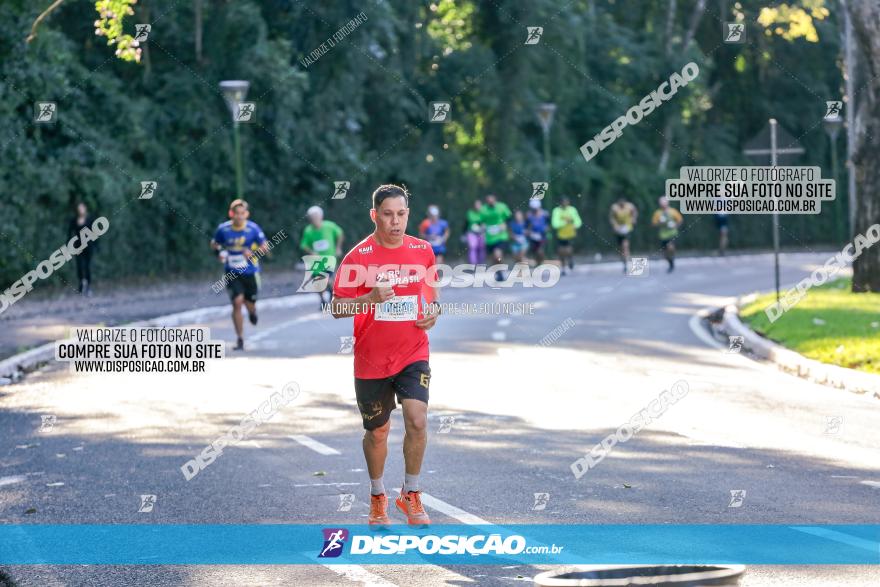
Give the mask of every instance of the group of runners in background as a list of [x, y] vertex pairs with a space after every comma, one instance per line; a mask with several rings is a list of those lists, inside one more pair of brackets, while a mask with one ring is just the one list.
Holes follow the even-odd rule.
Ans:
[[[574, 242], [583, 223], [577, 210], [568, 197], [562, 197], [558, 206], [548, 213], [539, 198], [530, 199], [527, 212], [516, 210], [512, 212], [508, 206], [491, 194], [483, 200], [476, 200], [466, 213], [462, 240], [466, 243], [469, 263], [475, 265], [486, 263], [488, 257], [493, 263], [503, 263], [504, 253], [510, 253], [514, 262], [521, 263], [531, 258], [537, 264], [543, 263], [547, 255], [546, 250], [552, 235], [556, 245], [556, 252], [563, 275], [574, 267]], [[612, 204], [609, 211], [609, 221], [618, 241], [618, 250], [626, 273], [630, 262], [630, 239], [638, 218], [638, 210], [634, 204], [621, 197]], [[668, 263], [668, 272], [674, 271], [675, 241], [683, 220], [681, 214], [670, 206], [666, 198], [662, 197], [651, 219], [652, 226], [657, 228], [660, 246]], [[428, 207], [428, 216], [419, 226], [419, 236], [430, 243], [439, 262], [443, 261], [450, 235], [449, 222], [441, 217], [439, 208], [434, 204]], [[721, 231], [721, 255], [726, 247], [726, 221], [716, 220]]]
[[[561, 197], [559, 205], [548, 212], [539, 198], [531, 198], [526, 211], [512, 210], [492, 193], [481, 199], [475, 200], [465, 214], [462, 239], [467, 248], [468, 262], [473, 265], [503, 264], [506, 253], [516, 264], [532, 260], [539, 265], [547, 259], [550, 239], [555, 240], [555, 251], [563, 276], [574, 268], [574, 243], [584, 222], [568, 197]], [[238, 338], [236, 349], [243, 348], [243, 322], [242, 307], [246, 308], [252, 325], [257, 323], [255, 303], [259, 285], [260, 257], [266, 252], [267, 241], [261, 227], [249, 219], [249, 206], [244, 200], [236, 199], [229, 206], [229, 220], [219, 225], [211, 244], [228, 274], [238, 276], [226, 285], [233, 305], [233, 320]], [[318, 289], [322, 306], [330, 302], [333, 293], [331, 280], [338, 261], [342, 256], [345, 236], [340, 225], [325, 218], [322, 208], [313, 205], [307, 212], [309, 223], [303, 230], [299, 244], [303, 254], [309, 256], [306, 269], [312, 280], [326, 280], [326, 287]], [[631, 258], [630, 239], [638, 221], [639, 211], [632, 202], [621, 196], [610, 207], [608, 219], [617, 240], [618, 249], [625, 273], [629, 270]], [[671, 206], [665, 197], [660, 197], [650, 224], [657, 229], [659, 241], [670, 272], [674, 270], [676, 238], [683, 221], [681, 214]], [[444, 263], [451, 233], [449, 222], [442, 217], [438, 206], [432, 204], [427, 207], [427, 215], [418, 225], [418, 236], [429, 243], [438, 263]], [[727, 243], [727, 217], [718, 214], [715, 219], [719, 234], [719, 251], [723, 256]], [[498, 280], [504, 279], [501, 271], [494, 276]]]
[[[573, 267], [573, 242], [582, 223], [579, 213], [567, 197], [563, 197], [559, 205], [550, 212], [544, 209], [541, 200], [536, 198], [530, 199], [527, 212], [516, 210], [512, 212], [506, 204], [498, 201], [494, 194], [490, 194], [483, 200], [476, 200], [466, 212], [462, 238], [467, 247], [468, 260], [471, 265], [480, 265], [490, 260], [496, 264], [502, 263], [505, 253], [509, 253], [516, 263], [525, 262], [527, 255], [538, 264], [543, 263], [546, 257], [546, 248], [552, 232], [555, 237], [563, 275]], [[430, 206], [428, 218], [419, 226], [420, 236], [430, 243], [439, 262], [445, 254], [449, 235], [448, 222], [439, 217], [439, 211], [436, 206]]]

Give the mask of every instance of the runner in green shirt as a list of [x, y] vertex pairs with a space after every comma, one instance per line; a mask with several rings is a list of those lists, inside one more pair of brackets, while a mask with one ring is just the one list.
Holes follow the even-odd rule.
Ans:
[[[500, 264], [503, 260], [503, 255], [509, 244], [507, 221], [513, 215], [506, 204], [498, 202], [495, 194], [491, 194], [486, 197], [485, 203], [480, 210], [482, 221], [486, 228], [485, 242], [487, 251], [491, 251], [495, 263]], [[497, 271], [495, 278], [500, 281], [503, 276]]]
[[328, 303], [332, 298], [332, 276], [337, 264], [337, 257], [342, 255], [342, 247], [344, 236], [342, 229], [334, 222], [323, 219], [323, 210], [318, 206], [312, 206], [307, 212], [310, 223], [303, 231], [300, 246], [305, 254], [318, 257], [311, 260], [306, 269], [307, 276], [300, 290], [311, 291], [317, 291], [321, 299], [321, 306], [323, 311], [325, 289], [328, 293]]

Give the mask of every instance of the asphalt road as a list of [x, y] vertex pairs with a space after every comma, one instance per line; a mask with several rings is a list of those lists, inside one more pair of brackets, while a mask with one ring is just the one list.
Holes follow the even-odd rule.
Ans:
[[[816, 385], [712, 345], [693, 317], [702, 308], [721, 305], [735, 295], [772, 287], [772, 256], [691, 259], [670, 275], [654, 260], [647, 276], [624, 276], [616, 265], [581, 267], [551, 288], [446, 290], [446, 303], [530, 303], [533, 314], [447, 314], [432, 331], [430, 439], [421, 479], [433, 523], [560, 524], [643, 523], [745, 524], [880, 523], [880, 401]], [[55, 363], [0, 391], [0, 523], [285, 523], [348, 524], [367, 522], [369, 485], [360, 445], [362, 428], [353, 398], [351, 355], [340, 353], [340, 337], [351, 336], [351, 320], [320, 315], [315, 301], [294, 310], [263, 311], [258, 327], [247, 329], [247, 350], [210, 363], [205, 375], [74, 375]], [[19, 585], [504, 585], [523, 581], [553, 566], [283, 566], [129, 566], [107, 567], [15, 566], [1, 569]], [[179, 466], [289, 382], [298, 384], [301, 395], [187, 483]], [[860, 566], [750, 566], [743, 585], [880, 585], [880, 568]], [[677, 381], [686, 381], [690, 393], [578, 480], [569, 465]], [[398, 488], [404, 472], [400, 450], [402, 419], [394, 412], [385, 486]], [[829, 255], [784, 255], [783, 283], [797, 282]], [[223, 318], [208, 324], [214, 337], [232, 342], [231, 323]], [[157, 495], [152, 513], [138, 512], [141, 494]], [[549, 347], [538, 343], [558, 326], [566, 331]], [[546, 509], [536, 511], [534, 493], [549, 493]], [[53, 429], [40, 431], [42, 414], [57, 416]], [[339, 511], [343, 493], [356, 496], [350, 511]], [[746, 490], [741, 506], [730, 507], [732, 490]]]

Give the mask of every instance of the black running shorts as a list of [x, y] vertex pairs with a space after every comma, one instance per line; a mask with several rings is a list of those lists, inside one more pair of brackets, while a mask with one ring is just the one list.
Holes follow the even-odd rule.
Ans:
[[363, 425], [366, 430], [372, 430], [382, 426], [389, 420], [391, 413], [396, 407], [395, 398], [396, 393], [398, 404], [402, 404], [402, 399], [416, 399], [428, 404], [429, 388], [431, 373], [428, 361], [417, 361], [407, 366], [397, 374], [386, 378], [376, 379], [363, 379], [355, 378], [355, 388], [357, 403], [363, 419]]
[[232, 301], [238, 296], [243, 295], [245, 300], [249, 302], [255, 302], [259, 289], [259, 274], [242, 274], [231, 278], [227, 285], [227, 290]]

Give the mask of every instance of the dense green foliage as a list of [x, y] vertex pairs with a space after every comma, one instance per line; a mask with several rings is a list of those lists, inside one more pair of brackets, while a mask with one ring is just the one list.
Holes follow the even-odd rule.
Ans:
[[[256, 103], [256, 121], [241, 125], [246, 193], [255, 219], [269, 235], [281, 229], [296, 237], [278, 248], [274, 262], [292, 263], [306, 208], [318, 202], [348, 231], [349, 243], [369, 230], [367, 211], [370, 191], [380, 182], [404, 182], [413, 193], [411, 231], [429, 202], [438, 203], [458, 235], [465, 205], [491, 191], [512, 207], [524, 207], [534, 181], [545, 180], [542, 135], [534, 109], [540, 101], [558, 105], [550, 137], [552, 158], [549, 203], [570, 194], [588, 227], [577, 246], [583, 252], [614, 250], [606, 213], [611, 200], [623, 192], [643, 211], [634, 242], [635, 250], [657, 247], [647, 218], [666, 180], [680, 165], [744, 164], [741, 148], [773, 115], [808, 151], [797, 163], [819, 165], [829, 173], [829, 147], [821, 122], [826, 100], [841, 96], [837, 14], [814, 21], [818, 40], [767, 35], [755, 18], [770, 1], [708, 2], [689, 47], [681, 47], [692, 19], [695, 0], [678, 0], [670, 41], [666, 35], [669, 1], [518, 0], [321, 2], [284, 0], [139, 1], [123, 26], [131, 34], [136, 22], [153, 24], [139, 63], [121, 60], [94, 30], [94, 1], [68, 0], [42, 23], [33, 42], [24, 43], [33, 21], [49, 2], [10, 0], [0, 4], [0, 211], [4, 220], [0, 235], [8, 252], [0, 258], [0, 281], [5, 287], [63, 243], [74, 202], [83, 200], [112, 223], [98, 260], [99, 274], [157, 274], [215, 267], [206, 245], [234, 193], [232, 125], [217, 84], [222, 79], [250, 80], [248, 100]], [[583, 160], [577, 148], [691, 59], [700, 65], [700, 77], [590, 162]], [[782, 244], [801, 247], [843, 241], [844, 196], [819, 216], [783, 217]], [[739, 216], [732, 219], [732, 247], [766, 246], [770, 243], [769, 216]], [[712, 248], [716, 238], [711, 217], [687, 216], [680, 248]], [[367, 20], [310, 65], [300, 61], [362, 11]], [[723, 21], [734, 21], [737, 4], [747, 25], [747, 45], [722, 44]], [[58, 102], [58, 122], [44, 126], [32, 122], [34, 101]], [[427, 120], [430, 101], [452, 101], [452, 123], [435, 125]], [[671, 129], [672, 147], [666, 171], [657, 171], [666, 128]], [[158, 191], [152, 200], [137, 200], [142, 180], [158, 180]], [[330, 201], [334, 181], [351, 181], [348, 199]], [[524, 45], [527, 25], [545, 27], [539, 44]], [[196, 51], [196, 4], [203, 6], [201, 56]]]

